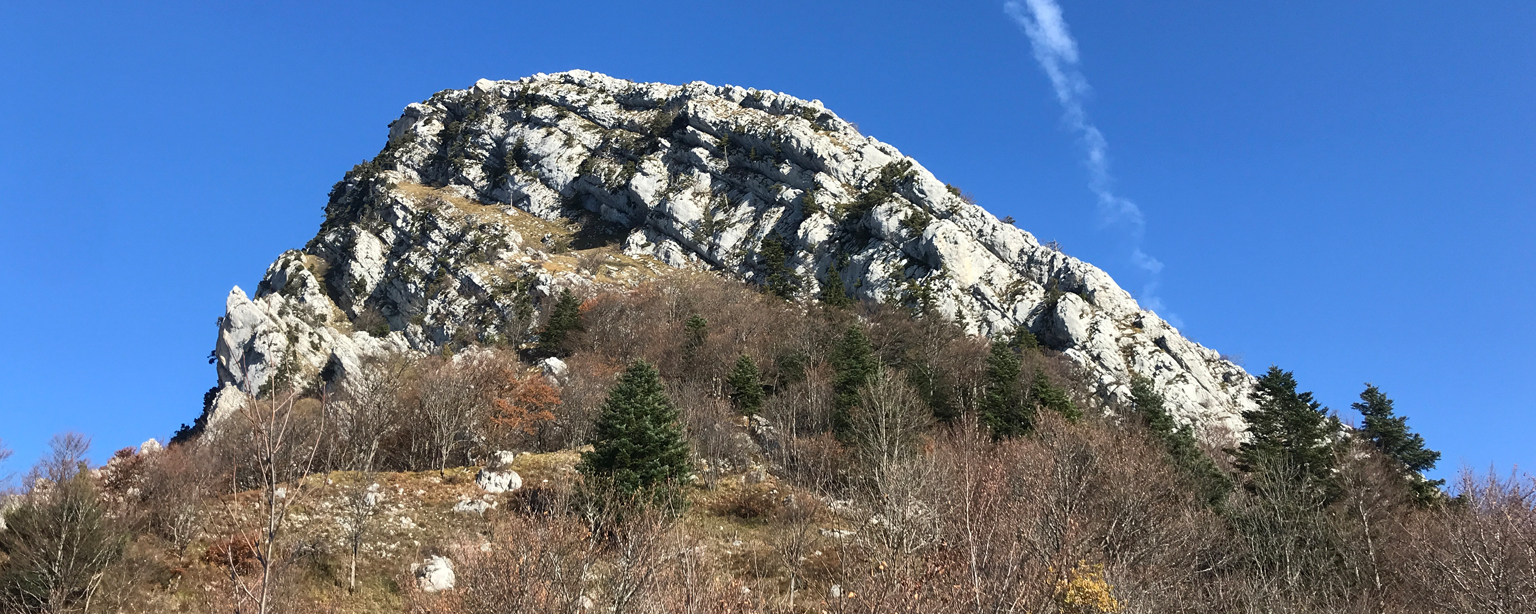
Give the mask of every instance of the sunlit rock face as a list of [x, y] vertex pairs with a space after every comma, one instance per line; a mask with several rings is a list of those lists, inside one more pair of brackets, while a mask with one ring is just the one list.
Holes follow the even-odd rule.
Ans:
[[1216, 352], [1193, 342], [1137, 302], [1103, 271], [1037, 242], [1031, 234], [1001, 221], [889, 145], [864, 135], [817, 101], [729, 85], [636, 83], [581, 70], [509, 81], [480, 81], [469, 89], [444, 91], [411, 106], [389, 127], [389, 142], [376, 158], [351, 170], [333, 189], [319, 234], [303, 249], [285, 253], [272, 265], [252, 298], [236, 287], [230, 295], [216, 350], [220, 389], [214, 413], [234, 396], [259, 393], [280, 375], [310, 382], [343, 374], [367, 354], [394, 351], [437, 352], [445, 345], [521, 338], [560, 287], [627, 286], [677, 269], [702, 269], [769, 286], [798, 300], [813, 300], [831, 286], [857, 299], [906, 305], [955, 320], [975, 334], [1005, 335], [1022, 326], [1081, 366], [1104, 408], [1127, 404], [1133, 374], [1150, 378], [1179, 420], [1216, 431], [1239, 432], [1254, 378]]

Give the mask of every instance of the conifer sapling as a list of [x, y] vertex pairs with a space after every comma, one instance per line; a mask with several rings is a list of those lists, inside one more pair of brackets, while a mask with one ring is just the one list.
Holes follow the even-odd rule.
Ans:
[[541, 351], [553, 355], [567, 355], [569, 351], [568, 346], [572, 333], [583, 330], [580, 307], [582, 303], [567, 289], [563, 289], [551, 311], [549, 319], [544, 330], [540, 333], [538, 346]]
[[981, 421], [989, 427], [995, 439], [1013, 438], [1028, 433], [1033, 427], [1035, 412], [1034, 406], [1025, 404], [1019, 379], [1021, 371], [1020, 360], [1006, 343], [992, 343], [987, 363], [985, 391], [980, 401], [979, 408]]
[[849, 426], [849, 412], [860, 403], [860, 390], [874, 381], [879, 365], [868, 338], [860, 326], [852, 325], [846, 331], [833, 352], [832, 363], [835, 372], [833, 385], [834, 399], [833, 430], [840, 438], [846, 437]]
[[763, 389], [758, 368], [749, 356], [743, 354], [738, 358], [732, 371], [727, 378], [727, 383], [731, 388], [731, 399], [736, 408], [743, 414], [750, 416], [755, 415], [761, 408], [764, 396]]
[[611, 389], [595, 425], [592, 450], [583, 454], [578, 469], [584, 476], [610, 479], [618, 492], [631, 493], [682, 481], [689, 473], [689, 447], [678, 422], [679, 412], [665, 393], [658, 371], [644, 360], [635, 360]]

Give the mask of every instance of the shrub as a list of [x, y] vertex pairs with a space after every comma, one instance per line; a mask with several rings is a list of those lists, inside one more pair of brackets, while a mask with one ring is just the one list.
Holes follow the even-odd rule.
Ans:
[[389, 323], [385, 317], [375, 309], [367, 308], [361, 312], [353, 323], [354, 329], [366, 332], [373, 337], [386, 337], [391, 330]]
[[921, 234], [931, 222], [933, 217], [926, 212], [921, 210], [914, 210], [901, 220], [901, 225], [916, 234]]
[[1111, 614], [1121, 612], [1121, 606], [1112, 593], [1112, 588], [1105, 578], [1102, 564], [1092, 565], [1080, 561], [1056, 584], [1055, 597], [1062, 614]]
[[211, 542], [201, 557], [202, 561], [217, 568], [232, 568], [242, 574], [253, 573], [259, 569], [258, 554], [255, 547], [256, 541], [254, 536], [243, 534], [237, 534], [217, 538]]
[[967, 193], [957, 186], [950, 184], [946, 184], [947, 191], [967, 204], [974, 205], [976, 204], [974, 197]]
[[773, 514], [779, 507], [780, 494], [772, 484], [759, 483], [757, 484], [744, 485], [727, 491], [713, 506], [714, 513], [750, 520], [764, 518]]

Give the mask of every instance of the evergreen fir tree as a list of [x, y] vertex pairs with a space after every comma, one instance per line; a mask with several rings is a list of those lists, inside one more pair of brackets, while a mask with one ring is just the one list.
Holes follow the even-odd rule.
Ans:
[[679, 412], [665, 394], [659, 374], [655, 368], [643, 360], [635, 360], [611, 389], [595, 426], [592, 451], [583, 453], [578, 469], [585, 477], [609, 479], [620, 493], [630, 493], [681, 481], [690, 473], [689, 448], [678, 421]]
[[1179, 426], [1166, 409], [1164, 398], [1153, 389], [1151, 380], [1138, 376], [1132, 380], [1132, 397], [1135, 409], [1142, 417], [1148, 428], [1168, 452], [1174, 465], [1195, 483], [1201, 497], [1211, 505], [1220, 505], [1232, 488], [1232, 481], [1199, 446], [1190, 425]]
[[551, 311], [549, 320], [539, 337], [538, 349], [546, 354], [563, 356], [569, 353], [568, 345], [573, 332], [583, 330], [580, 307], [581, 303], [568, 289], [563, 289]]
[[1025, 404], [1020, 382], [1021, 366], [1019, 357], [1004, 343], [993, 343], [988, 358], [984, 392], [979, 404], [980, 419], [991, 431], [995, 440], [1015, 437], [1028, 433], [1033, 427], [1036, 406]]
[[732, 390], [731, 399], [738, 411], [745, 415], [754, 415], [760, 410], [764, 396], [759, 371], [753, 360], [743, 353], [738, 359], [726, 381]]
[[1433, 468], [1441, 456], [1439, 452], [1427, 449], [1422, 436], [1409, 430], [1406, 424], [1407, 417], [1395, 416], [1392, 401], [1375, 386], [1367, 383], [1366, 388], [1360, 395], [1361, 402], [1352, 403], [1352, 408], [1360, 412], [1364, 420], [1360, 435], [1370, 442], [1380, 451], [1395, 462], [1410, 475], [1409, 482], [1417, 498], [1424, 503], [1433, 502], [1439, 495], [1438, 488], [1444, 484], [1444, 480], [1427, 480], [1422, 477], [1423, 472]]
[[788, 265], [788, 243], [782, 236], [775, 234], [761, 240], [759, 254], [762, 259], [766, 272], [765, 285], [770, 292], [786, 300], [792, 300], [799, 283], [799, 278]]
[[1039, 349], [1040, 344], [1036, 336], [1025, 327], [1021, 326], [1015, 330], [1013, 335], [1009, 342], [1010, 347], [1019, 352], [1034, 351]]
[[867, 336], [861, 327], [856, 324], [849, 326], [834, 349], [831, 362], [835, 372], [833, 384], [834, 399], [833, 428], [835, 434], [842, 438], [848, 435], [850, 410], [859, 404], [860, 390], [872, 382], [878, 370], [879, 364]]
[[829, 267], [821, 289], [819, 299], [828, 306], [836, 308], [845, 308], [851, 306], [853, 302], [847, 292], [836, 261], [834, 261]]
[[684, 356], [689, 359], [693, 358], [706, 340], [708, 335], [707, 320], [698, 314], [693, 314], [685, 321], [684, 326], [685, 331], [683, 347]]
[[1071, 421], [1080, 420], [1083, 416], [1082, 412], [1074, 404], [1066, 390], [1053, 384], [1043, 371], [1036, 373], [1031, 387], [1030, 396], [1038, 406], [1055, 411]]
[[910, 363], [907, 370], [907, 379], [909, 384], [931, 410], [935, 419], [943, 423], [949, 424], [960, 418], [960, 410], [957, 406], [953, 393], [953, 381], [947, 373], [942, 372], [926, 362]]
[[1338, 419], [1328, 416], [1328, 410], [1315, 401], [1310, 392], [1297, 393], [1297, 383], [1292, 373], [1274, 366], [1261, 378], [1251, 396], [1259, 407], [1242, 414], [1249, 427], [1249, 437], [1236, 451], [1237, 468], [1261, 479], [1284, 479], [1300, 481], [1304, 486], [1317, 489], [1324, 494], [1324, 501], [1332, 501], [1340, 492], [1333, 475], [1335, 460], [1335, 436], [1340, 430]]

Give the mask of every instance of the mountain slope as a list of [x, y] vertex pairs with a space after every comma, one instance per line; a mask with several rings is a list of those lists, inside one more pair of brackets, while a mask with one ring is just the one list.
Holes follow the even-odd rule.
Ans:
[[332, 191], [320, 233], [302, 250], [285, 252], [269, 269], [253, 298], [236, 287], [229, 296], [216, 347], [220, 391], [210, 410], [214, 421], [237, 393], [260, 393], [280, 370], [309, 381], [354, 367], [361, 356], [384, 351], [436, 352], [446, 345], [522, 339], [558, 287], [623, 286], [677, 270], [706, 269], [768, 286], [777, 293], [803, 299], [841, 292], [857, 299], [904, 304], [954, 319], [976, 334], [999, 335], [1023, 326], [1085, 368], [1098, 398], [1124, 403], [1134, 373], [1150, 378], [1178, 418], [1222, 432], [1238, 432], [1254, 378], [1216, 352], [1192, 342], [1132, 298], [1104, 272], [1047, 246], [975, 205], [891, 146], [864, 135], [816, 101], [732, 86], [641, 84], [580, 70], [439, 92], [426, 102], [411, 104], [390, 127], [389, 143], [375, 159], [355, 167]]

